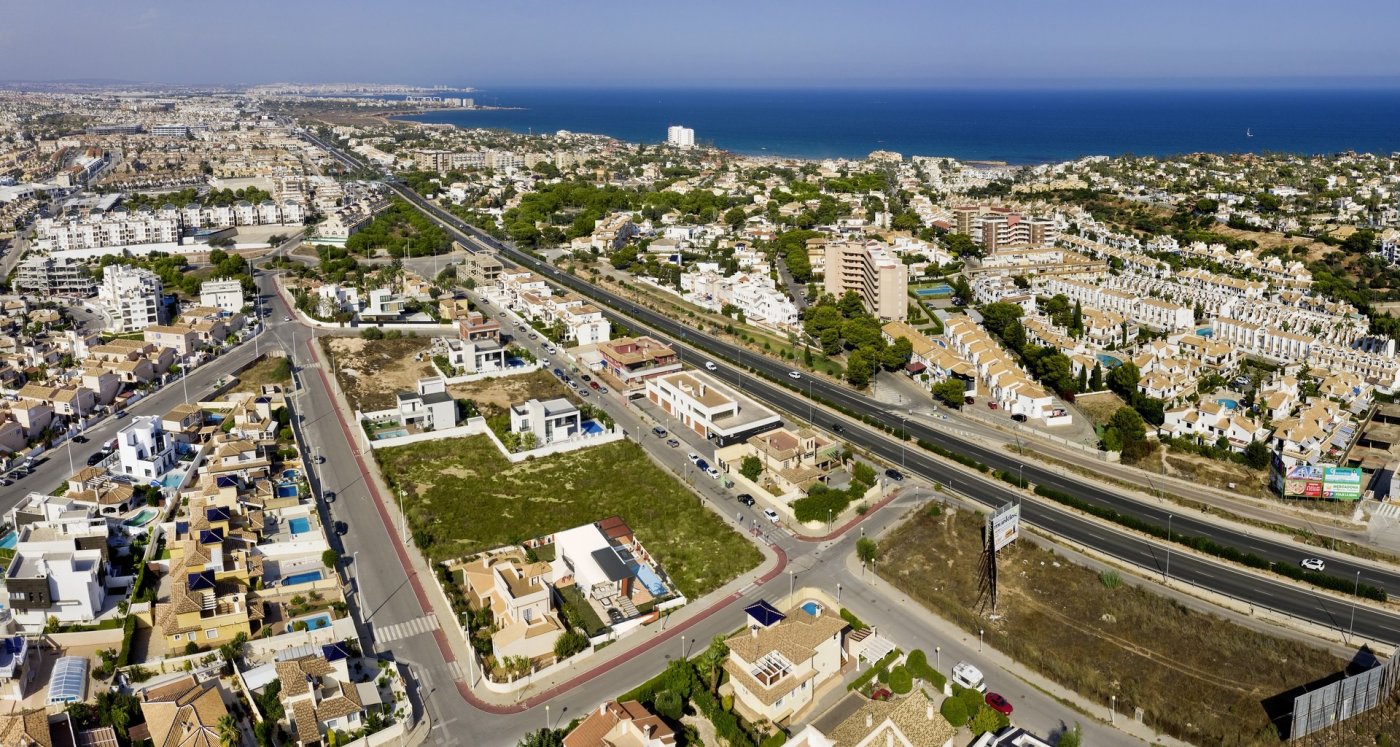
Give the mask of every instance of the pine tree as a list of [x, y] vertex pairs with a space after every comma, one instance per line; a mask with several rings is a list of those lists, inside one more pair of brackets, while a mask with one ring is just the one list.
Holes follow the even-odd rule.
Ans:
[[1103, 388], [1103, 373], [1101, 364], [1096, 363], [1089, 380], [1089, 391], [1101, 391]]

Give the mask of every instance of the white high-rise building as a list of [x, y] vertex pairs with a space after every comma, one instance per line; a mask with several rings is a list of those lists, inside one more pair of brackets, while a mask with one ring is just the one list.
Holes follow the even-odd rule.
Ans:
[[668, 127], [667, 144], [684, 148], [694, 147], [695, 143], [695, 134], [693, 129], [677, 125]]
[[103, 270], [103, 280], [98, 292], [98, 299], [106, 317], [106, 329], [115, 332], [128, 332], [141, 330], [149, 326], [162, 324], [162, 302], [163, 288], [161, 278], [151, 271], [126, 265], [110, 265]]

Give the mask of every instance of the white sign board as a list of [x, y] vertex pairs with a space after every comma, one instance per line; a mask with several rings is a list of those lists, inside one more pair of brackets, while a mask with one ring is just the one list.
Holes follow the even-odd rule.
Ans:
[[994, 551], [998, 551], [1015, 540], [1019, 536], [1020, 507], [1019, 503], [1011, 503], [993, 512], [989, 518], [989, 523]]

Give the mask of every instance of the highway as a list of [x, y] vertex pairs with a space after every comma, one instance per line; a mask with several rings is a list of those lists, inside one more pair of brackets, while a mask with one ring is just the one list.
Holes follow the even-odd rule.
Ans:
[[[744, 392], [784, 411], [800, 415], [808, 410], [805, 393], [867, 416], [892, 428], [906, 427], [913, 439], [921, 439], [974, 458], [994, 468], [1023, 473], [1027, 481], [1063, 490], [1091, 503], [1166, 526], [1170, 514], [1173, 534], [1203, 536], [1278, 563], [1297, 563], [1304, 553], [1295, 545], [1275, 541], [1205, 519], [1174, 507], [1148, 504], [1123, 495], [1107, 487], [1017, 459], [1014, 454], [968, 442], [876, 402], [844, 386], [808, 374], [795, 381], [788, 377], [790, 366], [732, 345], [597, 287], [492, 238], [441, 210], [401, 184], [391, 183], [393, 189], [453, 231], [465, 243], [499, 253], [561, 284], [601, 302], [614, 321], [636, 328], [638, 320], [670, 340], [685, 361], [698, 366], [709, 360], [724, 367], [720, 373], [727, 382], [739, 381], [742, 375], [730, 362], [742, 361], [743, 366], [772, 380], [742, 374]], [[1185, 560], [1184, 552], [1172, 552], [1172, 577], [1267, 608], [1340, 630], [1349, 628], [1352, 604], [1283, 580], [1264, 580], [1219, 561]], [[1116, 531], [1037, 500], [1022, 505], [1026, 520], [1083, 546], [1163, 573], [1166, 569], [1167, 544]], [[963, 476], [912, 444], [904, 449], [843, 417], [847, 439], [897, 465], [903, 460], [908, 470], [938, 483], [956, 482], [958, 487], [990, 507], [1021, 499], [1021, 494], [998, 482], [982, 478], [974, 491]], [[1400, 596], [1400, 574], [1342, 554], [1328, 554], [1328, 573], [1344, 578], [1355, 578]], [[1400, 616], [1357, 605], [1354, 632], [1362, 638], [1400, 644]]]

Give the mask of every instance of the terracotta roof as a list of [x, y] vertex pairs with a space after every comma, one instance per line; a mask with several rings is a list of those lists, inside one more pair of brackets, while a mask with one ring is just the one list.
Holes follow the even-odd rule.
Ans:
[[920, 689], [897, 701], [870, 701], [825, 735], [839, 747], [848, 747], [858, 744], [885, 745], [890, 738], [894, 744], [923, 745], [944, 745], [952, 740], [955, 730], [941, 714], [930, 698]]
[[54, 747], [49, 731], [47, 715], [44, 708], [9, 714], [0, 714], [0, 743], [9, 747]]
[[[219, 719], [229, 714], [215, 682], [196, 684], [192, 677], [178, 681], [158, 691], [148, 691], [142, 709], [155, 747], [220, 747], [221, 742], [217, 730]], [[185, 690], [177, 695], [179, 683], [185, 683]]]
[[631, 734], [646, 734], [663, 745], [676, 744], [676, 737], [673, 730], [657, 716], [648, 711], [640, 702], [634, 700], [621, 703], [611, 700], [603, 703], [578, 725], [563, 741], [563, 747], [612, 747], [616, 744], [631, 744], [635, 742], [618, 739], [623, 736], [614, 732], [623, 722], [629, 724], [621, 728]]

